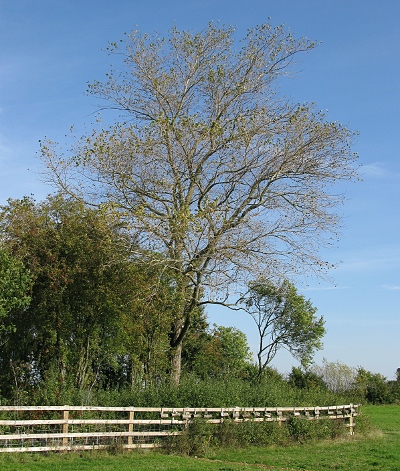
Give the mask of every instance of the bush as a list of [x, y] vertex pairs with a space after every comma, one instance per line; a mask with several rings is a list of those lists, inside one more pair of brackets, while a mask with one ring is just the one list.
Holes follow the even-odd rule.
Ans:
[[194, 419], [189, 425], [185, 431], [180, 435], [176, 436], [172, 436], [165, 442], [164, 450], [168, 453], [193, 456], [195, 455], [202, 456], [206, 455], [211, 446], [217, 444], [214, 438], [215, 430], [215, 425], [207, 423], [207, 421], [203, 419]]
[[287, 427], [281, 426], [276, 422], [257, 422], [249, 419], [248, 421], [237, 423], [233, 421], [227, 421], [220, 425], [219, 425], [216, 433], [218, 440], [218, 445], [221, 447], [240, 447], [256, 445], [258, 446], [277, 445], [283, 445], [287, 443], [289, 438]]
[[323, 418], [318, 420], [307, 420], [303, 418], [291, 417], [287, 422], [288, 431], [291, 441], [303, 443], [336, 438], [343, 436], [348, 433], [347, 429], [342, 420], [331, 420], [327, 418]]
[[236, 422], [232, 420], [227, 420], [220, 424], [208, 424], [205, 419], [197, 419], [191, 422], [182, 435], [170, 437], [166, 444], [165, 449], [166, 453], [172, 453], [188, 455], [205, 456], [214, 448], [278, 445], [282, 446], [297, 443], [314, 442], [319, 440], [336, 439], [349, 433], [342, 420], [332, 420], [326, 419], [312, 420], [296, 417], [292, 417], [280, 425], [276, 422], [263, 421], [259, 422], [252, 420], [241, 422]]

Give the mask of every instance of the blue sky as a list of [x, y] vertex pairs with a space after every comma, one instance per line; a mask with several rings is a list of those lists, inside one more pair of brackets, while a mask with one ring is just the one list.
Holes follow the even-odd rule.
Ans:
[[[396, 0], [176, 0], [70, 0], [66, 2], [54, 0], [0, 0], [0, 204], [4, 204], [9, 197], [16, 198], [32, 194], [40, 200], [53, 190], [40, 181], [39, 140], [46, 136], [61, 143], [73, 124], [80, 133], [89, 129], [97, 103], [84, 94], [87, 82], [104, 78], [112, 60], [104, 51], [109, 41], [117, 40], [132, 29], [163, 34], [175, 23], [179, 29], [202, 30], [210, 20], [236, 26], [239, 38], [244, 36], [247, 28], [269, 21], [275, 25], [285, 23], [295, 36], [305, 36], [321, 43], [318, 48], [305, 55], [296, 66], [297, 73], [283, 81], [282, 90], [298, 102], [316, 102], [319, 109], [328, 110], [329, 119], [341, 122], [359, 134], [354, 150], [359, 153], [363, 181], [340, 187], [348, 199], [342, 209], [343, 229], [339, 245], [323, 254], [332, 263], [342, 262], [330, 274], [332, 282], [313, 279], [303, 280], [301, 291], [326, 319], [327, 334], [324, 340], [325, 349], [315, 356], [318, 364], [323, 357], [384, 374], [391, 380], [400, 364], [400, 213], [398, 209], [400, 198], [399, 126], [400, 122], [400, 2]], [[211, 322], [238, 327], [246, 333], [251, 346], [255, 346], [257, 338], [252, 318], [214, 308], [210, 313]], [[282, 352], [273, 364], [282, 372], [288, 372], [296, 362]]]

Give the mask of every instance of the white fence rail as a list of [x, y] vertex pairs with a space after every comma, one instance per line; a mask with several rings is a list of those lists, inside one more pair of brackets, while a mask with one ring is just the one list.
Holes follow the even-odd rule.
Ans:
[[167, 437], [181, 434], [191, 421], [196, 418], [201, 418], [210, 423], [218, 424], [228, 420], [239, 422], [250, 420], [276, 422], [280, 425], [291, 417], [298, 417], [307, 420], [317, 420], [323, 418], [342, 420], [349, 429], [350, 434], [354, 434], [355, 418], [358, 414], [359, 405], [348, 405], [317, 407], [283, 407], [273, 408], [269, 407], [199, 408], [156, 408], [134, 407], [52, 406], [0, 406], [0, 452], [25, 452], [100, 449], [116, 444], [124, 448], [151, 448], [160, 446]]

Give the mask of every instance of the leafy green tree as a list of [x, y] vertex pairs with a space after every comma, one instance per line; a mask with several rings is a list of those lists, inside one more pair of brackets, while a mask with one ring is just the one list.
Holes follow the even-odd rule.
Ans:
[[382, 404], [394, 402], [395, 396], [386, 378], [382, 374], [369, 372], [360, 366], [357, 370], [357, 374], [355, 378], [355, 386], [361, 393], [364, 399], [373, 404]]
[[396, 402], [400, 402], [400, 368], [397, 368], [396, 373], [396, 379], [394, 380], [388, 381], [388, 384], [390, 389], [393, 402], [398, 401]]
[[[0, 247], [0, 335], [5, 328], [3, 321], [13, 310], [20, 310], [26, 308], [30, 301], [29, 293], [31, 285], [31, 279], [28, 271], [21, 262], [11, 255], [6, 248]], [[8, 325], [8, 329], [12, 328], [12, 325]]]
[[252, 364], [252, 356], [247, 341], [246, 335], [241, 331], [233, 327], [227, 327], [214, 325], [211, 330], [204, 316], [200, 316], [195, 323], [188, 336], [183, 348], [183, 361], [184, 371], [193, 373], [203, 379], [212, 378], [217, 378], [240, 377], [246, 376], [246, 371]]
[[324, 382], [322, 378], [312, 371], [308, 369], [304, 369], [297, 367], [292, 367], [292, 370], [288, 378], [288, 383], [293, 386], [299, 389], [310, 389], [319, 387], [320, 388], [326, 388], [326, 384]]
[[254, 282], [250, 283], [248, 294], [240, 300], [243, 307], [251, 316], [256, 324], [259, 336], [259, 345], [257, 354], [259, 374], [261, 376], [262, 372], [273, 359], [280, 348], [286, 349], [305, 366], [310, 363], [314, 350], [322, 348], [321, 339], [325, 333], [324, 320], [322, 316], [318, 318], [315, 314], [317, 310], [304, 296], [298, 294], [295, 286], [286, 280], [278, 287], [261, 278]]
[[130, 370], [119, 385], [146, 385], [156, 384], [165, 379], [169, 366], [169, 335], [171, 323], [173, 319], [173, 312], [176, 301], [176, 293], [170, 277], [164, 272], [160, 272], [152, 266], [146, 268], [141, 264], [134, 261], [128, 268], [132, 274], [126, 280], [124, 291], [120, 296], [124, 303], [124, 307], [121, 313], [122, 327], [120, 342], [124, 346], [125, 358]]
[[104, 210], [87, 209], [81, 202], [65, 200], [59, 196], [53, 196], [38, 205], [29, 198], [9, 202], [8, 206], [2, 208], [0, 219], [3, 236], [12, 251], [28, 267], [32, 277], [31, 301], [29, 306], [17, 314], [14, 321], [16, 328], [2, 354], [3, 362], [10, 360], [25, 367], [24, 377], [28, 383], [40, 382], [55, 374], [61, 384], [71, 378], [77, 387], [85, 389], [99, 380], [100, 366], [112, 359], [114, 355], [121, 352], [120, 336], [121, 328], [121, 313], [125, 309], [124, 302], [133, 276], [126, 246], [120, 227], [110, 213]]
[[334, 233], [337, 220], [335, 209], [342, 198], [332, 192], [333, 183], [354, 178], [353, 162], [355, 157], [351, 150], [352, 133], [338, 123], [327, 121], [325, 116], [307, 104], [297, 104], [276, 95], [275, 82], [286, 73], [295, 56], [314, 47], [307, 39], [296, 40], [281, 27], [262, 25], [250, 30], [239, 46], [234, 45], [234, 28], [210, 24], [202, 32], [195, 34], [173, 28], [167, 38], [152, 37], [135, 31], [122, 42], [110, 44], [110, 52], [123, 59], [122, 71], [110, 71], [104, 84], [98, 80], [89, 86], [89, 93], [102, 101], [101, 109], [119, 110], [124, 116], [117, 124], [101, 130], [95, 130], [73, 145], [74, 152], [65, 157], [50, 140], [42, 143], [42, 158], [49, 171], [49, 177], [61, 190], [95, 204], [107, 202], [117, 209], [122, 218], [129, 221], [138, 241], [135, 252], [144, 263], [171, 270], [179, 300], [176, 304], [170, 335], [171, 379], [178, 384], [180, 378], [182, 345], [199, 305], [217, 302], [226, 304], [231, 290], [250, 277], [257, 278], [262, 272], [272, 279], [286, 270], [322, 270], [327, 266], [317, 253], [321, 242]]
[[193, 317], [191, 327], [183, 344], [182, 357], [182, 368], [185, 373], [193, 373], [203, 379], [209, 375], [210, 369], [207, 365], [207, 359], [210, 358], [208, 350], [210, 349], [210, 344], [212, 340], [212, 336], [210, 330], [210, 326], [203, 308], [198, 310]]
[[223, 373], [224, 376], [236, 376], [242, 374], [246, 368], [252, 361], [252, 356], [247, 341], [246, 335], [238, 329], [234, 327], [227, 327], [214, 325], [214, 328], [212, 334], [216, 342], [220, 345], [221, 357], [221, 361], [218, 367]]

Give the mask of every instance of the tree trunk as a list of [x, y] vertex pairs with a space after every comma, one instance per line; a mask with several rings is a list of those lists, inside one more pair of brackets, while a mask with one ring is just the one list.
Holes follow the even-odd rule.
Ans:
[[171, 349], [171, 351], [170, 356], [171, 354], [170, 363], [170, 375], [171, 383], [177, 385], [179, 385], [181, 374], [182, 347], [182, 342], [180, 342], [175, 348]]
[[260, 350], [257, 354], [258, 362], [258, 380], [260, 381], [263, 374], [263, 368], [262, 355]]
[[180, 381], [181, 373], [182, 342], [185, 335], [189, 327], [189, 321], [190, 317], [185, 313], [183, 308], [182, 311], [175, 319], [172, 326], [172, 330], [170, 338], [170, 379], [172, 384], [178, 385]]

